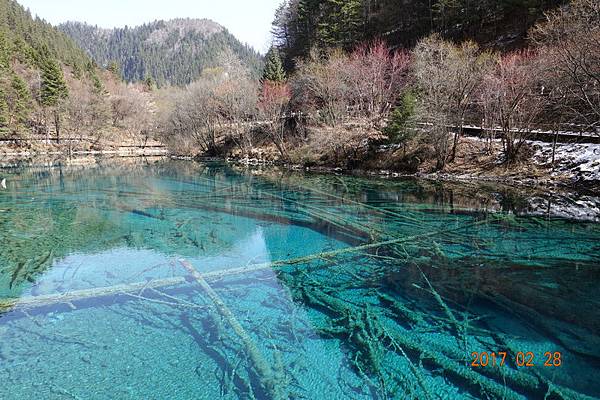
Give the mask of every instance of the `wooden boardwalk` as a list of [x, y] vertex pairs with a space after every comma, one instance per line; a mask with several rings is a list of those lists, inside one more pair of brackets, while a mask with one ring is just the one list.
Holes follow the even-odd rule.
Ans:
[[[559, 143], [577, 143], [600, 144], [600, 130], [596, 132], [572, 129], [573, 127], [566, 126], [561, 130], [555, 131], [542, 128], [532, 130], [526, 133], [527, 140], [535, 140], [549, 143], [553, 143], [555, 139]], [[462, 127], [464, 135], [474, 137], [485, 138], [489, 137], [489, 133], [493, 133], [495, 138], [501, 138], [503, 134], [501, 128], [497, 128], [489, 129], [474, 125], [465, 125]], [[446, 127], [452, 132], [456, 132], [459, 127], [451, 126]], [[417, 123], [422, 129], [431, 124], [423, 123]], [[513, 132], [518, 133], [521, 131], [515, 128]]]

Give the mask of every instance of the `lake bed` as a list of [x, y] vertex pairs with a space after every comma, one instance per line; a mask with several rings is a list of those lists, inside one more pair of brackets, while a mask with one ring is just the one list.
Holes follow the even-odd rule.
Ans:
[[596, 197], [577, 194], [544, 196], [490, 185], [446, 185], [416, 180], [379, 180], [356, 177], [278, 172], [235, 168], [218, 162], [202, 163], [168, 160], [95, 164], [91, 166], [25, 165], [0, 170], [0, 177], [7, 176], [7, 189], [0, 192], [0, 374], [0, 399], [132, 398], [225, 399], [277, 398], [338, 399], [447, 398], [571, 398], [600, 397], [600, 229]]

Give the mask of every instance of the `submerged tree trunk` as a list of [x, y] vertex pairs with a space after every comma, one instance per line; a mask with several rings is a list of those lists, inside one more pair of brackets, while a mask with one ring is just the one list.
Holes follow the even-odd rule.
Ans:
[[287, 399], [288, 397], [285, 393], [280, 381], [278, 380], [276, 375], [262, 354], [257, 346], [235, 317], [231, 311], [225, 304], [214, 290], [210, 286], [203, 277], [190, 263], [185, 260], [179, 260], [180, 264], [187, 270], [200, 286], [204, 292], [214, 304], [217, 311], [229, 324], [244, 345], [245, 350], [255, 369], [261, 385], [267, 394], [274, 400], [281, 399]]

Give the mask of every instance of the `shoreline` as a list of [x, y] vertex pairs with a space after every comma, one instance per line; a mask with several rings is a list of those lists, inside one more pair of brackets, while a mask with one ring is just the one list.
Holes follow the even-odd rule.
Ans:
[[170, 151], [166, 149], [145, 149], [141, 148], [138, 150], [101, 150], [79, 151], [73, 151], [69, 152], [61, 151], [52, 151], [32, 152], [28, 151], [14, 152], [0, 152], [0, 159], [4, 158], [13, 157], [19, 158], [20, 157], [24, 158], [29, 157], [31, 158], [45, 156], [64, 156], [69, 157], [75, 155], [89, 156], [100, 155], [134, 156], [157, 155], [163, 155], [168, 156], [170, 155]]
[[423, 158], [418, 154], [411, 156], [417, 159], [417, 164], [406, 167], [406, 149], [401, 157], [398, 153], [399, 147], [391, 145], [365, 146], [359, 150], [362, 156], [354, 166], [343, 165], [347, 160], [328, 162], [317, 162], [310, 166], [296, 160], [286, 162], [281, 160], [276, 153], [270, 152], [265, 148], [260, 149], [254, 157], [235, 154], [225, 158], [227, 162], [251, 165], [276, 165], [287, 169], [329, 173], [340, 173], [368, 177], [393, 178], [413, 178], [447, 182], [482, 183], [493, 183], [531, 188], [575, 191], [600, 196], [600, 144], [580, 143], [558, 143], [555, 148], [549, 143], [529, 140], [525, 142], [527, 158], [507, 167], [498, 156], [494, 156], [484, 147], [493, 146], [499, 151], [500, 141], [496, 139], [489, 143], [478, 138], [463, 136], [461, 140], [461, 151], [457, 153], [455, 162], [446, 166], [442, 171], [436, 170], [430, 159]]
[[[314, 173], [345, 175], [364, 177], [373, 177], [381, 179], [422, 179], [435, 182], [461, 183], [465, 184], [472, 183], [483, 184], [488, 183], [510, 186], [518, 188], [562, 190], [600, 197], [600, 182], [583, 182], [595, 184], [590, 187], [584, 187], [580, 182], [570, 183], [565, 179], [551, 179], [553, 180], [530, 178], [515, 178], [498, 175], [488, 175], [484, 176], [471, 174], [440, 172], [427, 173], [423, 172], [409, 173], [396, 172], [388, 170], [366, 169], [345, 169], [340, 167], [310, 166], [252, 159], [221, 158], [225, 163], [250, 167], [276, 167], [291, 171]], [[200, 157], [171, 156], [172, 159], [202, 161], [211, 159]]]
[[[207, 162], [223, 162], [228, 164], [249, 167], [263, 167], [278, 168], [289, 171], [377, 178], [382, 179], [421, 179], [433, 182], [491, 184], [539, 190], [566, 191], [595, 196], [600, 196], [600, 182], [596, 181], [570, 182], [565, 178], [543, 179], [531, 177], [517, 178], [513, 176], [493, 175], [481, 175], [465, 173], [439, 172], [424, 172], [406, 173], [388, 170], [358, 168], [350, 169], [328, 166], [306, 166], [298, 164], [269, 160], [228, 157], [214, 157], [188, 156], [173, 154], [167, 149], [139, 149], [132, 150], [109, 150], [87, 151], [43, 151], [39, 152], [21, 151], [0, 153], [0, 168], [9, 168], [23, 162], [37, 159], [54, 158], [48, 161], [57, 161], [69, 159], [82, 161], [100, 157], [112, 158], [162, 157], [184, 161]], [[9, 160], [8, 164], [4, 160]]]
[[170, 152], [166, 149], [137, 149], [135, 150], [113, 150], [91, 151], [74, 151], [70, 152], [60, 151], [52, 151], [32, 152], [26, 151], [20, 152], [0, 153], [0, 168], [10, 168], [29, 161], [42, 160], [49, 162], [59, 162], [63, 160], [76, 161], [72, 164], [77, 164], [78, 159], [82, 164], [86, 164], [88, 160], [105, 157], [108, 158], [114, 158], [161, 157], [170, 157]]

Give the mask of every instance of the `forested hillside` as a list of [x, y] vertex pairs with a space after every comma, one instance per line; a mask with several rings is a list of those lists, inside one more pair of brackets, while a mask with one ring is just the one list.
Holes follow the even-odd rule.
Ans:
[[499, 49], [514, 48], [522, 45], [529, 29], [543, 17], [544, 12], [568, 1], [562, 0], [428, 0], [288, 0], [280, 7], [275, 17], [274, 32], [276, 42], [286, 59], [289, 68], [294, 59], [307, 56], [311, 48], [326, 48], [341, 47], [349, 50], [362, 41], [381, 38], [393, 47], [413, 47], [418, 40], [431, 33], [439, 33], [443, 38], [457, 40], [471, 39], [484, 46]]
[[241, 60], [254, 76], [259, 76], [262, 66], [262, 60], [258, 53], [238, 40], [223, 27], [213, 21], [202, 19], [177, 19], [169, 21], [157, 21], [137, 27], [107, 30], [81, 23], [73, 22], [61, 25], [60, 29], [74, 39], [82, 48], [86, 50], [99, 65], [107, 67], [111, 65], [119, 70], [124, 79], [129, 82], [141, 81], [151, 77], [159, 86], [188, 84], [198, 78], [204, 69], [216, 67], [223, 64], [224, 54], [230, 53]]
[[72, 67], [83, 68], [91, 59], [66, 35], [57, 30], [53, 26], [38, 18], [33, 19], [30, 13], [13, 0], [0, 0], [0, 31], [5, 41], [3, 51], [19, 58], [24, 61], [34, 61], [42, 47], [48, 50], [49, 55]]
[[101, 69], [66, 35], [39, 18], [32, 18], [31, 14], [13, 0], [0, 0], [0, 139], [8, 140], [19, 147], [35, 147], [42, 140], [47, 143], [61, 144], [65, 138], [71, 146], [75, 137], [81, 142], [87, 140], [85, 147], [95, 146], [102, 137], [110, 138], [118, 133], [122, 139], [123, 134], [139, 135], [148, 129], [152, 102], [148, 88], [141, 86], [127, 86], [113, 73]]

